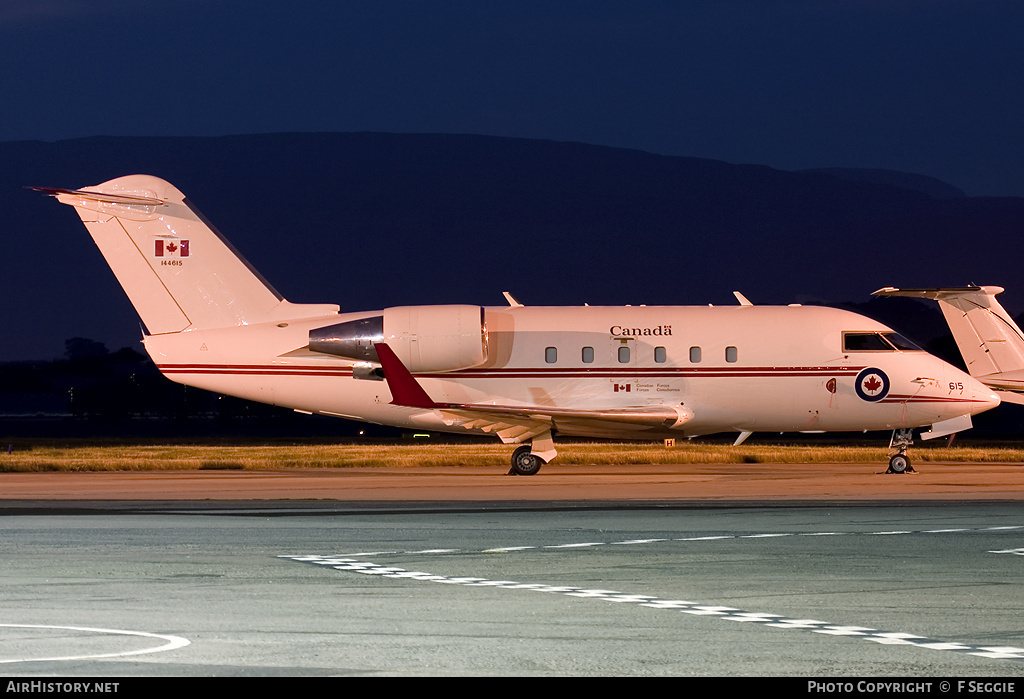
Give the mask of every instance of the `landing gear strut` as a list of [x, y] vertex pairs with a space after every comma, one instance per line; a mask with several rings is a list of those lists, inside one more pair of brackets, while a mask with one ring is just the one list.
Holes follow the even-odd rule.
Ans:
[[885, 473], [894, 474], [912, 473], [914, 470], [906, 453], [908, 447], [912, 445], [913, 441], [913, 434], [911, 429], [894, 430], [890, 444], [890, 448], [894, 448], [898, 451], [890, 456], [889, 465], [888, 469]]

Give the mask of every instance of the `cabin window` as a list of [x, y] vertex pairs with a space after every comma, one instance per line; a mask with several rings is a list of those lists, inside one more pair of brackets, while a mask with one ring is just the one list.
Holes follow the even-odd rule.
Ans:
[[582, 361], [585, 363], [593, 363], [595, 356], [594, 351], [594, 347], [582, 347]]
[[553, 363], [557, 362], [557, 348], [553, 347], [547, 347], [545, 350], [545, 361], [548, 363]]
[[627, 346], [623, 346], [618, 348], [618, 359], [619, 363], [629, 363], [630, 359], [630, 348]]
[[701, 348], [698, 346], [692, 346], [689, 351], [689, 358], [691, 363], [701, 363]]
[[655, 347], [654, 354], [654, 359], [656, 363], [665, 363], [667, 360], [667, 356], [666, 347]]
[[737, 361], [738, 357], [738, 352], [736, 346], [728, 346], [725, 350], [725, 358], [727, 362], [733, 363]]

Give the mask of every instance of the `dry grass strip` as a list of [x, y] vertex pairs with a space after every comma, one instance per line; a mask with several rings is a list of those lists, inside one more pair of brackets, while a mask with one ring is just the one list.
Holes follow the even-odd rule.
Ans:
[[[399, 467], [506, 466], [513, 447], [495, 443], [379, 443], [371, 444], [343, 444], [223, 446], [184, 444], [178, 445], [35, 446], [0, 454], [0, 472], [81, 471], [144, 471], [222, 469], [251, 470], [374, 467], [378, 468]], [[659, 443], [598, 443], [570, 442], [559, 445], [558, 463], [604, 465], [703, 463], [817, 463], [886, 462], [889, 452], [885, 447], [828, 444], [776, 444], [735, 446], [703, 442], [682, 442], [668, 449]], [[910, 453], [914, 462], [1024, 462], [1024, 448], [1008, 445], [946, 447], [944, 443], [915, 445]]]

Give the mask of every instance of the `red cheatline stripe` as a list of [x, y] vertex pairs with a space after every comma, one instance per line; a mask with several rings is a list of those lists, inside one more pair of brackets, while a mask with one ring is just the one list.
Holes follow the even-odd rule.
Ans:
[[[468, 379], [499, 378], [682, 378], [723, 377], [810, 377], [846, 375], [859, 371], [862, 367], [767, 367], [735, 368], [724, 367], [712, 369], [669, 368], [616, 369], [612, 368], [588, 369], [520, 368], [469, 370], [440, 373], [420, 373], [415, 376], [426, 378]], [[165, 364], [158, 367], [162, 373], [183, 374], [264, 375], [283, 375], [350, 376], [352, 371], [351, 367], [331, 367], [298, 365], [180, 364]]]
[[260, 365], [194, 365], [174, 364], [172, 365], [158, 365], [158, 369], [164, 374], [209, 374], [232, 375], [276, 375], [345, 376], [352, 376], [352, 367], [335, 367]]
[[978, 403], [983, 401], [976, 399], [968, 398], [929, 396], [890, 396], [877, 402], [882, 403]]
[[780, 373], [818, 373], [831, 375], [842, 374], [856, 374], [865, 367], [798, 366], [794, 367], [718, 367], [707, 368], [685, 367], [633, 367], [625, 366], [620, 368], [614, 367], [576, 367], [572, 368], [538, 367], [517, 368], [513, 367], [491, 368], [474, 368], [448, 372], [449, 375], [458, 377], [484, 375], [501, 375], [521, 373], [527, 373], [540, 375], [565, 373], [569, 372], [587, 375], [597, 373], [613, 373], [620, 374], [624, 372], [639, 373], [673, 374], [682, 373], [696, 375], [711, 374], [762, 373], [772, 375]]

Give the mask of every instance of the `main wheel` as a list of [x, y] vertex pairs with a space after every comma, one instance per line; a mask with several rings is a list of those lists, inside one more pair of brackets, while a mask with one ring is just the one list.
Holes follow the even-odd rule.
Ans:
[[906, 455], [902, 454], [896, 454], [890, 458], [889, 465], [889, 472], [892, 473], [901, 474], [907, 472], [911, 467], [910, 462]]
[[538, 473], [544, 463], [543, 459], [531, 453], [531, 446], [523, 446], [516, 449], [513, 454], [511, 462], [512, 465], [511, 472], [517, 475], [534, 475]]

